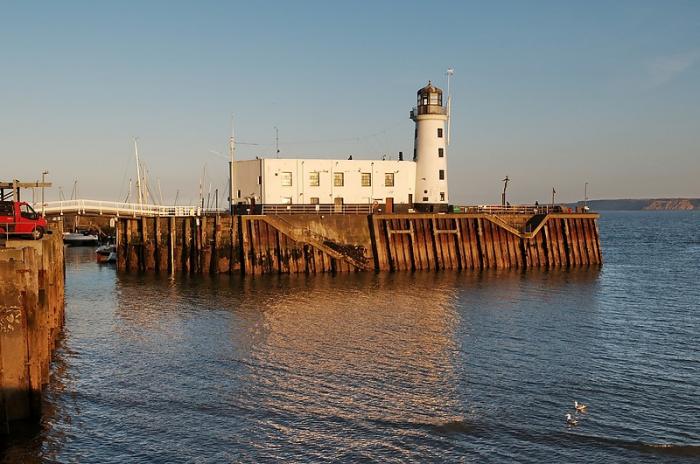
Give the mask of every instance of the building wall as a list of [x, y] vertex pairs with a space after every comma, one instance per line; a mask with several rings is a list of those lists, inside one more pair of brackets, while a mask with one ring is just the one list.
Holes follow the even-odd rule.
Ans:
[[[416, 203], [447, 204], [449, 199], [448, 195], [447, 174], [447, 154], [445, 122], [447, 118], [443, 115], [421, 115], [416, 117], [416, 138], [415, 142], [417, 169], [416, 176]], [[442, 137], [438, 137], [438, 129], [442, 129]], [[439, 149], [443, 149], [443, 157], [439, 156]], [[440, 179], [440, 171], [443, 171], [443, 179]]]
[[257, 160], [234, 161], [233, 170], [234, 183], [233, 187], [234, 191], [234, 203], [250, 203], [250, 199], [254, 199], [257, 204], [264, 202], [262, 184], [260, 176], [262, 175], [262, 165], [264, 160], [256, 159]]
[[[242, 195], [236, 201], [245, 201], [258, 187], [258, 176], [262, 176], [262, 190], [256, 201], [260, 203], [273, 204], [309, 204], [316, 202], [323, 204], [333, 204], [336, 198], [342, 198], [344, 204], [367, 204], [376, 201], [382, 203], [388, 198], [393, 198], [395, 204], [406, 204], [414, 198], [416, 164], [411, 161], [295, 159], [266, 159], [236, 162], [235, 172], [236, 184]], [[371, 181], [369, 186], [362, 186], [363, 173], [371, 173]], [[343, 186], [335, 185], [334, 181], [336, 174], [342, 174]], [[393, 174], [394, 186], [386, 185], [386, 174]], [[262, 171], [258, 166], [254, 163], [262, 163]], [[318, 185], [313, 185], [316, 178]]]

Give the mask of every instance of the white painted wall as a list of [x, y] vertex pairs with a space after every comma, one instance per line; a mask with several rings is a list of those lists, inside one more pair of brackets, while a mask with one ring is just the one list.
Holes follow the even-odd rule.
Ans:
[[[367, 204], [376, 201], [383, 203], [388, 197], [393, 198], [395, 204], [409, 204], [409, 194], [415, 200], [414, 190], [416, 183], [416, 163], [411, 161], [294, 159], [262, 159], [235, 162], [234, 171], [235, 175], [234, 190], [240, 190], [241, 196], [235, 195], [235, 201], [248, 203], [252, 195], [257, 195], [256, 203], [281, 204], [291, 201], [292, 204], [310, 204], [313, 198], [317, 198], [320, 204], [332, 204], [336, 198], [343, 198], [344, 204]], [[343, 173], [344, 186], [334, 186], [334, 173]], [[372, 173], [371, 186], [362, 186], [362, 173]], [[385, 173], [394, 173], [394, 186], [385, 185]], [[313, 186], [311, 180], [311, 172], [318, 172], [319, 186]], [[291, 186], [282, 185], [286, 173], [291, 173]], [[263, 185], [257, 185], [259, 175]]]
[[[448, 116], [435, 114], [426, 114], [415, 117], [416, 125], [416, 138], [415, 142], [416, 156], [416, 203], [447, 204], [449, 200], [448, 196], [446, 131], [445, 124]], [[440, 180], [439, 176], [440, 170], [444, 170], [444, 179]], [[442, 128], [443, 137], [438, 137], [438, 128]], [[443, 149], [444, 156], [439, 158], [439, 148]], [[444, 193], [444, 198], [439, 194]]]
[[233, 187], [234, 191], [234, 203], [250, 203], [250, 200], [254, 198], [256, 203], [259, 204], [263, 201], [263, 189], [261, 183], [259, 183], [259, 177], [262, 173], [262, 165], [264, 160], [256, 159], [257, 160], [234, 161], [233, 165], [234, 177]]

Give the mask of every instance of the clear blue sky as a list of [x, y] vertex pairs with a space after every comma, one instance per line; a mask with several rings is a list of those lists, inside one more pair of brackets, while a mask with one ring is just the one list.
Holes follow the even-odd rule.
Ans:
[[129, 177], [134, 177], [132, 136], [140, 137], [140, 151], [153, 181], [160, 178], [167, 203], [180, 191], [180, 201], [195, 200], [204, 163], [214, 187], [226, 188], [226, 162], [209, 151], [225, 152], [231, 113], [235, 114], [238, 140], [258, 145], [239, 145], [239, 158], [271, 155], [274, 150], [274, 126], [279, 127], [281, 155], [285, 157], [303, 156], [367, 158], [412, 151], [413, 123], [407, 118], [418, 88], [430, 79], [444, 87], [446, 67], [454, 66], [452, 144], [448, 155], [451, 200], [461, 203], [499, 202], [500, 180], [509, 174], [512, 201], [547, 201], [554, 185], [562, 201], [582, 198], [584, 182], [589, 181], [590, 197], [700, 196], [700, 1], [636, 1], [389, 2], [377, 1], [314, 2], [3, 2], [0, 6], [0, 178], [36, 179], [47, 168], [52, 181], [68, 195], [77, 176], [82, 197], [113, 199], [125, 196]]

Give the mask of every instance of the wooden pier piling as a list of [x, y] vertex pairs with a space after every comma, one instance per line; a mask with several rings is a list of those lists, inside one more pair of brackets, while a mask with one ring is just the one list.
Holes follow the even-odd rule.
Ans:
[[[269, 274], [374, 271], [549, 268], [600, 265], [602, 260], [597, 224], [598, 214], [580, 213], [558, 213], [534, 215], [499, 215], [480, 213], [446, 214], [412, 214], [337, 215], [261, 215], [161, 218], [119, 218], [117, 224], [118, 268], [123, 271], [145, 271], [199, 273], [241, 273], [251, 275]], [[167, 233], [162, 232], [167, 223]]]

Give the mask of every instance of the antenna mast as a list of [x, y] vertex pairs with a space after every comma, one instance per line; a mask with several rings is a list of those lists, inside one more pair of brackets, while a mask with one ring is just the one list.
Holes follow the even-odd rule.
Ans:
[[276, 135], [275, 138], [276, 157], [279, 158], [280, 151], [279, 148], [279, 134], [278, 127], [274, 127]]
[[454, 73], [454, 69], [450, 67], [446, 70], [447, 80], [447, 95], [448, 93], [447, 102], [447, 117], [448, 115], [447, 124], [447, 131], [446, 144], [448, 147], [450, 143], [451, 129], [451, 92], [450, 88], [451, 78]]

